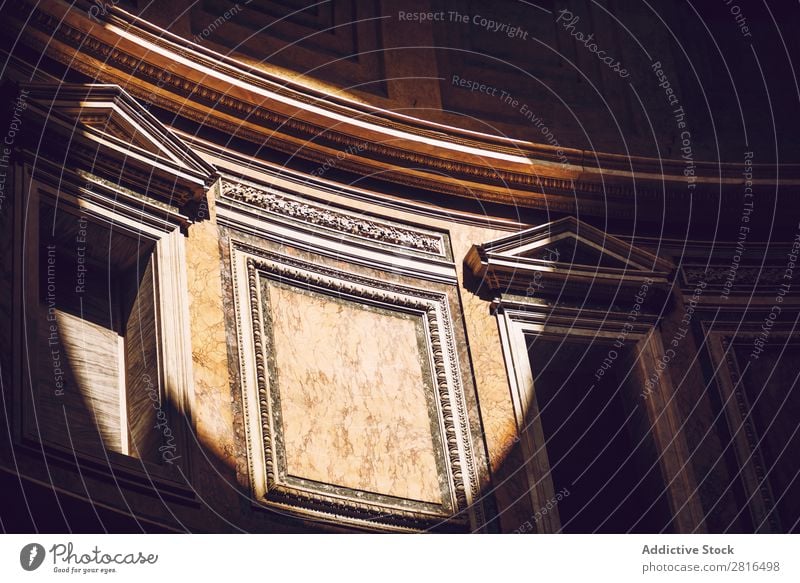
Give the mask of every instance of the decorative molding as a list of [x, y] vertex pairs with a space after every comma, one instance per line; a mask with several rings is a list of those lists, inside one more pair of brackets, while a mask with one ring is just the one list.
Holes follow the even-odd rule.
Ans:
[[[372, 530], [476, 529], [485, 522], [480, 503], [476, 503], [480, 490], [463, 385], [459, 368], [448, 299], [445, 294], [377, 280], [316, 265], [234, 241], [231, 245], [234, 293], [237, 299], [237, 335], [240, 341], [240, 368], [244, 397], [251, 479], [255, 497], [265, 505], [321, 519], [355, 524]], [[380, 309], [415, 314], [422, 318], [432, 370], [431, 379], [435, 406], [428, 412], [440, 438], [441, 462], [438, 479], [448, 492], [441, 505], [405, 499], [281, 475], [282, 436], [278, 413], [273, 407], [280, 397], [275, 363], [270, 360], [272, 329], [265, 303], [269, 301], [263, 283], [266, 279], [334, 298], [340, 297]]]
[[385, 222], [332, 210], [294, 199], [270, 189], [247, 184], [222, 181], [222, 195], [231, 199], [255, 205], [264, 210], [286, 217], [294, 218], [304, 222], [363, 238], [390, 244], [446, 258], [444, 236], [397, 226]]
[[[760, 448], [758, 447], [759, 439], [750, 414], [751, 407], [743, 388], [744, 379], [733, 349], [733, 336], [722, 336], [721, 341], [725, 354], [725, 364], [727, 365], [731, 380], [735, 405], [741, 418], [743, 432], [750, 450], [749, 458], [759, 483], [758, 494], [764, 502], [765, 507], [769, 510], [767, 519], [774, 532], [780, 532], [780, 527], [776, 520], [773, 510], [775, 506], [775, 500], [770, 488], [765, 469], [766, 465]], [[749, 335], [750, 339], [757, 335]], [[738, 340], [742, 339], [740, 334]]]
[[659, 316], [649, 313], [639, 312], [635, 319], [631, 318], [630, 309], [635, 303], [635, 297], [631, 297], [629, 306], [616, 309], [594, 309], [585, 305], [573, 306], [555, 302], [511, 294], [501, 294], [499, 298], [492, 302], [492, 309], [497, 314], [502, 314], [538, 333], [552, 335], [581, 334], [592, 335], [600, 341], [616, 338], [623, 328], [627, 331], [626, 337], [639, 340], [650, 334], [659, 321]]
[[[356, 2], [329, 3], [298, 12], [291, 4], [260, 5], [256, 3], [245, 4], [239, 0], [205, 0], [194, 5], [188, 11], [192, 35], [204, 34], [204, 44], [210, 42], [224, 46], [231, 42], [237, 44], [239, 54], [257, 56], [265, 51], [273, 56], [273, 65], [290, 67], [297, 62], [321, 74], [321, 79], [349, 86], [358, 86], [361, 91], [383, 97], [388, 97], [388, 82], [380, 40], [381, 35], [380, 4], [371, 2], [362, 3]], [[232, 15], [246, 7], [246, 18], [238, 19], [234, 16], [224, 27], [217, 27], [213, 24], [220, 14], [227, 12]], [[335, 60], [336, 65], [333, 71], [325, 71], [331, 60]], [[320, 30], [335, 31], [335, 34], [315, 34]], [[271, 30], [267, 38], [259, 32]]]
[[[670, 262], [571, 217], [563, 219], [472, 247], [464, 263], [496, 297], [493, 306], [497, 318], [522, 451], [527, 460], [524, 468], [530, 485], [530, 495], [534, 510], [541, 511], [555, 494], [537, 401], [526, 335], [565, 341], [578, 338], [621, 348], [626, 344], [636, 355], [645, 379], [653, 373], [664, 350], [656, 328], [673, 269]], [[688, 462], [689, 450], [685, 440], [676, 430], [680, 416], [673, 398], [674, 389], [666, 375], [643, 406], [651, 424], [676, 528], [682, 532], [703, 531], [703, 513], [698, 500], [691, 494], [697, 486]], [[547, 532], [557, 532], [561, 527], [557, 511], [551, 514], [548, 509], [538, 527]]]
[[[735, 269], [734, 288], [750, 288], [755, 287], [760, 288], [779, 285], [783, 282], [786, 271], [785, 267], [769, 265], [759, 266], [740, 266]], [[691, 287], [701, 282], [705, 282], [712, 287], [723, 287], [731, 273], [732, 265], [680, 265], [681, 281], [685, 287]]]

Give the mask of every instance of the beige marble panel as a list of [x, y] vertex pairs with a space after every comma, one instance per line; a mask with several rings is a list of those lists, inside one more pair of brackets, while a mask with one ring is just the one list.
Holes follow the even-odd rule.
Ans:
[[288, 473], [293, 476], [381, 494], [436, 503], [442, 502], [431, 432], [431, 418], [425, 393], [429, 367], [426, 354], [421, 353], [419, 339], [422, 330], [422, 317], [372, 308], [349, 300], [308, 292], [270, 282], [268, 286], [270, 311], [273, 324], [274, 351]]
[[234, 419], [228, 369], [228, 358], [225, 320], [234, 316], [226, 310], [222, 294], [219, 232], [215, 223], [214, 196], [208, 196], [208, 211], [212, 220], [199, 221], [190, 227], [186, 243], [187, 282], [189, 290], [189, 304], [195, 401], [193, 409], [197, 435], [203, 446], [215, 454], [219, 460], [229, 467], [246, 466], [237, 453]]
[[501, 532], [511, 532], [531, 517], [533, 511], [530, 500], [528, 483], [524, 467], [525, 460], [520, 449], [516, 422], [497, 320], [490, 310], [490, 298], [480, 297], [475, 291], [482, 285], [475, 281], [466, 282], [463, 259], [473, 244], [478, 244], [509, 234], [503, 231], [475, 228], [456, 224], [451, 226], [450, 233], [455, 263], [461, 285], [461, 315], [465, 327], [480, 406], [480, 413], [488, 455], [488, 461], [493, 477], [492, 492], [497, 504], [499, 517], [497, 523]]

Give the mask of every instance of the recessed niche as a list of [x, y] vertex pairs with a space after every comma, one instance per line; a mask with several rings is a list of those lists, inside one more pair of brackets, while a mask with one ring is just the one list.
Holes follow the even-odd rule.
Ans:
[[642, 533], [670, 531], [670, 516], [665, 485], [661, 475], [658, 458], [650, 433], [652, 429], [642, 400], [640, 379], [632, 361], [635, 351], [633, 347], [616, 348], [610, 344], [595, 341], [553, 340], [532, 336], [528, 338], [528, 351], [534, 379], [533, 385], [544, 441], [536, 445], [545, 448], [554, 490], [558, 492], [565, 489], [570, 493], [557, 503], [562, 532], [573, 533]]

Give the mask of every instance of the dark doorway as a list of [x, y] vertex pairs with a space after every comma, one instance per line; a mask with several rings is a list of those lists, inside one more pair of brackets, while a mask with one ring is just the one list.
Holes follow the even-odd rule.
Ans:
[[632, 361], [633, 346], [615, 348], [612, 344], [546, 340], [540, 337], [530, 337], [528, 351], [534, 378], [534, 389], [555, 491], [565, 490], [570, 493], [557, 504], [563, 533], [646, 533], [669, 532], [671, 521], [665, 486], [661, 474], [637, 374]]

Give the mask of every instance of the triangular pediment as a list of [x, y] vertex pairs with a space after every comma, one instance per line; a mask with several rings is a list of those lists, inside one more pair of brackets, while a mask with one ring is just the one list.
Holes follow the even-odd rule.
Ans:
[[559, 237], [551, 239], [549, 243], [536, 246], [532, 248], [519, 251], [516, 256], [524, 258], [555, 262], [568, 263], [572, 265], [595, 266], [606, 268], [624, 269], [633, 267], [623, 258], [618, 257], [595, 247], [579, 237], [569, 234], [564, 234]]
[[73, 112], [82, 125], [93, 129], [100, 135], [130, 147], [138, 148], [155, 156], [165, 156], [179, 163], [180, 159], [174, 156], [157, 141], [143, 131], [123, 112], [113, 104], [109, 107], [99, 107], [85, 108]]
[[546, 263], [553, 267], [562, 266], [574, 269], [617, 270], [636, 272], [670, 271], [672, 264], [645, 250], [636, 247], [595, 227], [571, 217], [567, 217], [556, 221], [528, 229], [516, 234], [491, 241], [479, 246], [484, 254], [523, 261], [528, 260]]
[[652, 253], [572, 217], [567, 217], [553, 222], [538, 226], [473, 247], [467, 255], [466, 262], [473, 273], [493, 289], [510, 290], [550, 290], [561, 295], [565, 289], [586, 286], [615, 288], [639, 285], [648, 280], [660, 285], [666, 283], [673, 269], [672, 263]]
[[179, 204], [202, 198], [216, 176], [216, 171], [135, 99], [117, 85], [105, 84], [27, 84], [23, 87], [29, 94], [28, 100], [33, 113], [41, 118], [46, 137], [44, 154], [51, 150], [58, 159], [62, 149], [75, 166], [113, 181], [120, 177], [127, 187], [139, 185], [144, 192], [157, 195]]

